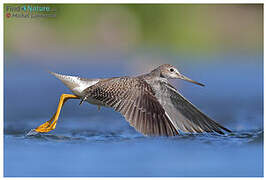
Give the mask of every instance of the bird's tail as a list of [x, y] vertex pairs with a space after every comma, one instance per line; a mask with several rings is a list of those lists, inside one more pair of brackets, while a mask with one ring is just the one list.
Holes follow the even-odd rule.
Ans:
[[81, 78], [76, 76], [72, 76], [64, 75], [52, 72], [48, 72], [53, 75], [64, 83], [73, 93], [77, 95], [81, 95], [83, 90], [88, 87], [98, 82], [98, 80], [94, 79], [89, 79]]
[[82, 84], [84, 83], [84, 79], [83, 81], [80, 77], [74, 76], [72, 76], [64, 75], [52, 72], [48, 72], [53, 75], [64, 83], [69, 89], [73, 91], [73, 89], [77, 88], [78, 87]]

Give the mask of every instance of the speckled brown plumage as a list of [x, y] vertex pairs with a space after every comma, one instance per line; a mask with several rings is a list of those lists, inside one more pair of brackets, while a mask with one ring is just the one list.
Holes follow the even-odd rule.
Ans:
[[121, 77], [105, 79], [82, 79], [78, 77], [61, 75], [56, 73], [51, 73], [58, 78], [78, 97], [84, 101], [101, 106], [105, 106], [113, 108], [116, 111], [120, 112], [130, 124], [130, 125], [143, 134], [148, 135], [174, 136], [182, 132], [189, 133], [215, 132], [223, 135], [224, 131], [231, 132], [230, 130], [222, 126], [203, 113], [187, 100], [169, 83], [168, 79], [174, 78], [184, 80], [201, 86], [205, 85], [190, 79], [182, 74], [173, 66], [168, 64], [164, 64], [151, 71], [150, 73], [135, 77]]
[[144, 80], [137, 78], [123, 77], [121, 78], [114, 78], [105, 80], [98, 83], [84, 90], [85, 96], [96, 99], [102, 102], [108, 106], [114, 108], [114, 110], [120, 112], [132, 126], [136, 128], [140, 132], [146, 135], [152, 135], [173, 136], [179, 133], [177, 131], [165, 114], [165, 111], [157, 100], [153, 91], [149, 84], [147, 84]]

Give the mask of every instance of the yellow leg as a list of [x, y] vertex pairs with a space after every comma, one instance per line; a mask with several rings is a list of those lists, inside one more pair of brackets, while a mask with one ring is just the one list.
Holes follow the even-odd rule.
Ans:
[[54, 129], [55, 129], [57, 122], [59, 116], [62, 108], [65, 102], [69, 99], [79, 99], [79, 97], [72, 94], [62, 94], [60, 98], [60, 99], [57, 110], [56, 112], [50, 120], [41, 125], [34, 130], [37, 132], [48, 132]]

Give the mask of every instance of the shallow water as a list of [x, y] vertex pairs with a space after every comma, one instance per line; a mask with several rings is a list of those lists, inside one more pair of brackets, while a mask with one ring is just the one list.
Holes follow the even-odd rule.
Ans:
[[121, 132], [81, 131], [73, 131], [57, 133], [41, 134], [30, 136], [26, 136], [24, 132], [10, 133], [5, 134], [5, 175], [8, 176], [263, 176], [263, 154], [262, 143], [263, 134], [261, 130], [235, 132], [225, 135], [210, 134], [194, 135], [185, 135], [174, 137], [145, 137], [137, 133], [132, 132], [129, 127], [128, 131]]
[[[5, 64], [4, 135], [4, 175], [9, 177], [22, 176], [150, 176], [263, 176], [263, 80], [262, 57], [257, 61], [246, 63], [232, 62], [228, 65], [223, 62], [223, 58], [230, 59], [245, 59], [257, 57], [218, 57], [217, 61], [205, 64], [188, 64], [183, 61], [175, 63], [187, 70], [184, 74], [207, 85], [203, 88], [194, 86], [190, 84], [178, 81], [173, 81], [173, 85], [179, 88], [182, 94], [202, 110], [218, 122], [233, 131], [226, 135], [211, 134], [185, 134], [174, 137], [146, 137], [135, 131], [124, 119], [120, 114], [115, 112], [110, 109], [102, 108], [101, 112], [97, 112], [97, 107], [85, 103], [79, 107], [79, 101], [73, 100], [66, 103], [63, 109], [56, 129], [50, 133], [31, 136], [25, 136], [28, 132], [50, 118], [56, 108], [58, 99], [61, 93], [69, 92], [60, 82], [43, 70], [41, 66], [33, 61], [15, 61]], [[130, 74], [122, 60], [104, 67], [100, 63], [87, 65], [75, 63], [63, 66], [53, 63], [55, 67], [48, 69], [60, 72], [81, 72], [83, 77], [116, 76]], [[101, 66], [102, 72], [96, 71]], [[16, 57], [12, 59], [20, 59]]]

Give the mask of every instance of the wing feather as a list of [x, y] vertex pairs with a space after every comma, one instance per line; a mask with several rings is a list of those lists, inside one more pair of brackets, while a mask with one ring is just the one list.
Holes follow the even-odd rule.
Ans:
[[206, 132], [216, 132], [222, 134], [224, 134], [222, 130], [229, 132], [231, 132], [230, 130], [222, 126], [213, 120], [203, 113], [191, 103], [187, 100], [172, 86], [168, 83], [164, 82], [160, 82], [159, 89], [160, 90], [155, 91], [155, 95], [162, 106], [166, 112], [171, 122], [174, 124], [175, 128], [184, 132], [195, 132], [199, 133]]
[[159, 135], [166, 136], [173, 136], [178, 134], [178, 132], [167, 116], [166, 117], [165, 111], [161, 105], [158, 101], [150, 85], [145, 81], [139, 78], [121, 77], [123, 78], [113, 78], [102, 81], [100, 81], [92, 86], [89, 87], [83, 91], [86, 98], [92, 98], [100, 101], [107, 106], [114, 108], [114, 110], [120, 112], [130, 124], [132, 126], [137, 130], [142, 133], [146, 135], [150, 135], [155, 136]]

